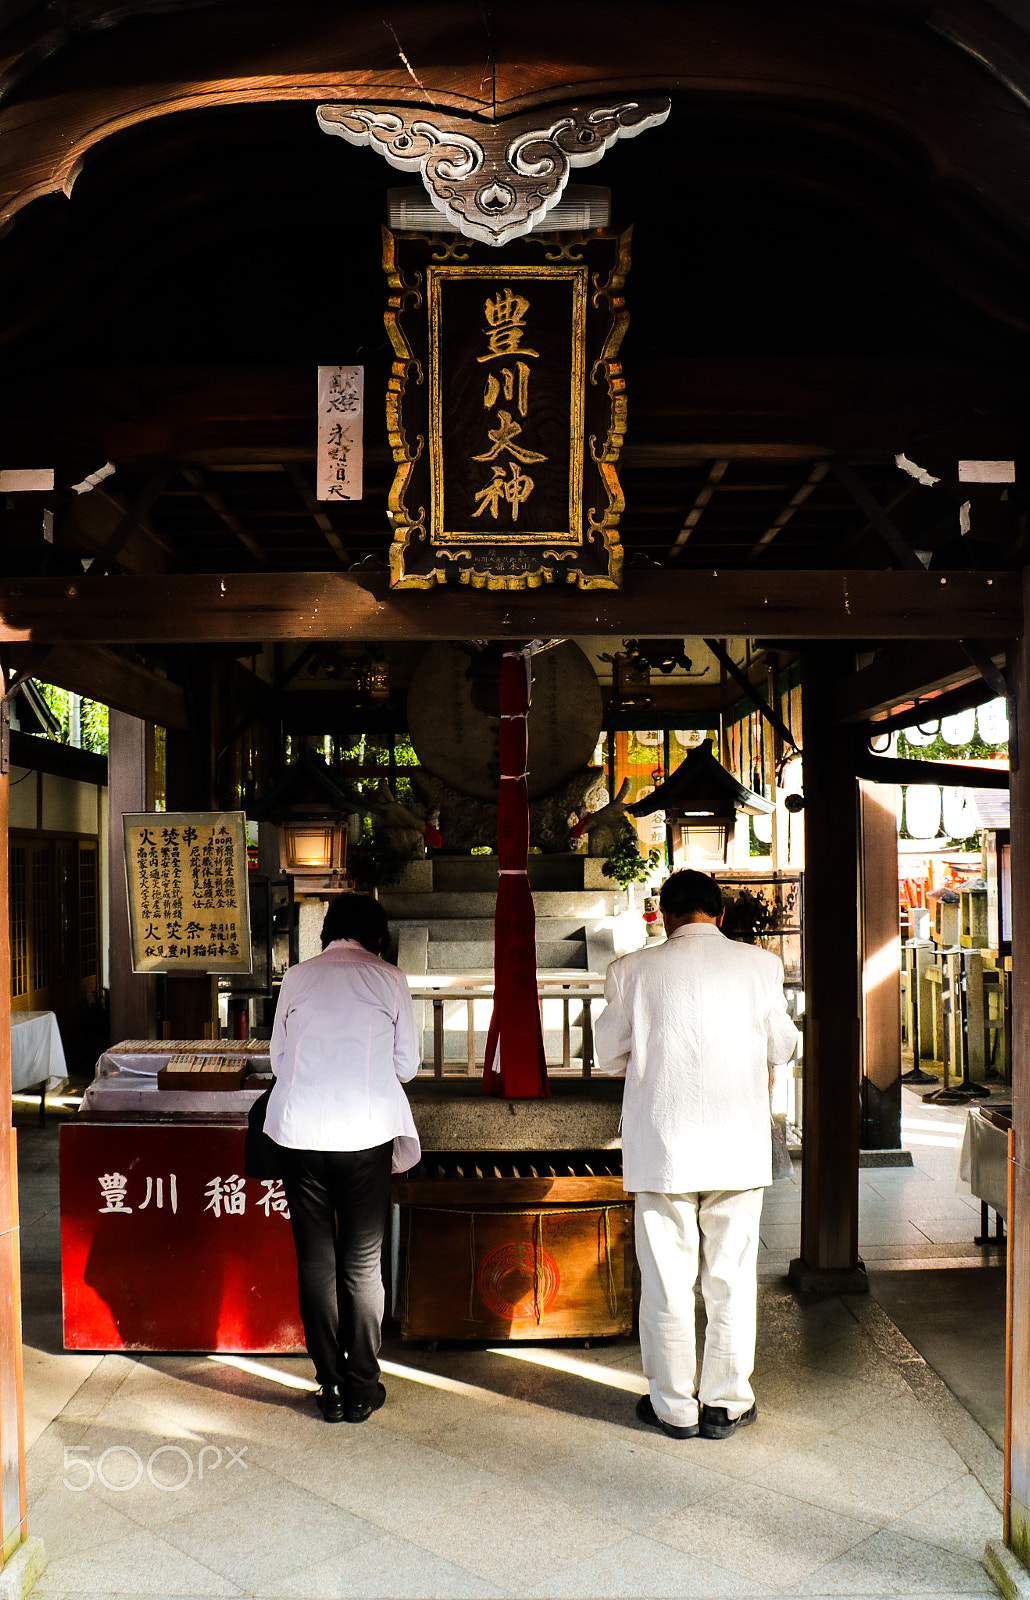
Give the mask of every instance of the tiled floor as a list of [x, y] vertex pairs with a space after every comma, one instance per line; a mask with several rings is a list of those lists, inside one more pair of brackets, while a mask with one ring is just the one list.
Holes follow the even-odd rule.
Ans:
[[[19, 1114], [23, 1238], [30, 1533], [42, 1537], [50, 1561], [34, 1591], [43, 1600], [112, 1596], [389, 1597], [617, 1597], [981, 1595], [995, 1592], [980, 1560], [986, 1538], [1000, 1536], [1001, 1456], [995, 1444], [886, 1316], [874, 1295], [798, 1299], [782, 1279], [800, 1238], [797, 1182], [771, 1188], [764, 1215], [756, 1425], [724, 1442], [674, 1442], [636, 1422], [632, 1406], [646, 1387], [633, 1339], [597, 1345], [421, 1348], [387, 1340], [388, 1404], [363, 1427], [325, 1427], [315, 1409], [307, 1360], [65, 1355], [60, 1344], [55, 1127], [37, 1130], [29, 1110]], [[929, 1108], [907, 1093], [905, 1138], [916, 1165], [861, 1173], [861, 1247], [873, 1277], [939, 1262], [979, 1270], [979, 1205], [955, 1189], [962, 1111]]]

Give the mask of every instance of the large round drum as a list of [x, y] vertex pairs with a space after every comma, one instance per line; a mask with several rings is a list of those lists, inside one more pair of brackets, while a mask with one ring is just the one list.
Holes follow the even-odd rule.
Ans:
[[[470, 676], [471, 653], [447, 642], [431, 645], [417, 665], [408, 694], [409, 734], [420, 763], [427, 771], [459, 791], [483, 799], [495, 798], [499, 790], [498, 720], [474, 707]], [[600, 735], [603, 711], [601, 690], [586, 654], [572, 641], [564, 641], [532, 656], [533, 688], [528, 723], [529, 755], [528, 791], [531, 800], [548, 793], [591, 761]]]

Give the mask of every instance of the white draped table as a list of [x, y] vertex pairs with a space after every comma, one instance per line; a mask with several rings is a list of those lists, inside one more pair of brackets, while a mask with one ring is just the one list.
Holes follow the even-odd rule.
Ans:
[[44, 1110], [46, 1089], [50, 1083], [63, 1080], [67, 1075], [66, 1060], [55, 1014], [50, 1011], [12, 1011], [11, 1018], [11, 1061], [12, 1093], [39, 1087], [41, 1117]]

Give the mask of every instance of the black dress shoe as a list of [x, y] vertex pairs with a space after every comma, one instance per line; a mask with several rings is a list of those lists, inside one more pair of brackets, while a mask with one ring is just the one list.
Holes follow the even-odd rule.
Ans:
[[737, 1429], [751, 1424], [757, 1420], [757, 1406], [754, 1402], [750, 1408], [738, 1417], [731, 1419], [725, 1407], [702, 1406], [700, 1416], [700, 1435], [704, 1438], [718, 1440], [726, 1439]]
[[345, 1416], [345, 1408], [343, 1395], [338, 1386], [324, 1386], [317, 1393], [317, 1403], [324, 1420], [328, 1423], [337, 1423], [343, 1421]]
[[386, 1389], [380, 1382], [370, 1396], [360, 1400], [348, 1402], [344, 1408], [343, 1414], [347, 1423], [361, 1423], [365, 1421], [376, 1411], [384, 1405], [386, 1397]]
[[649, 1395], [642, 1395], [635, 1406], [635, 1414], [640, 1421], [648, 1425], [659, 1428], [669, 1437], [680, 1440], [696, 1437], [699, 1431], [698, 1425], [677, 1426], [663, 1421], [655, 1412]]

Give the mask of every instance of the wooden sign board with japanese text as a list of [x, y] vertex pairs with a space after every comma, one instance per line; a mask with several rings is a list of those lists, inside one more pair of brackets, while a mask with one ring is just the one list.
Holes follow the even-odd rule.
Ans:
[[397, 469], [389, 500], [394, 536], [390, 554], [391, 586], [424, 588], [443, 583], [515, 590], [549, 584], [611, 589], [621, 583], [622, 551], [617, 525], [624, 505], [616, 468], [625, 428], [625, 395], [618, 350], [628, 321], [622, 291], [629, 264], [629, 232], [527, 236], [498, 251], [468, 240], [384, 231], [384, 265], [391, 291], [386, 320], [395, 356], [387, 397], [388, 430]]
[[252, 963], [248, 893], [245, 814], [241, 812], [157, 813], [123, 814], [125, 862], [133, 972], [195, 972], [235, 974], [251, 973]]
[[363, 442], [362, 438], [364, 370], [361, 366], [318, 367], [317, 409], [316, 498], [321, 501], [348, 501], [361, 499], [363, 479]]

